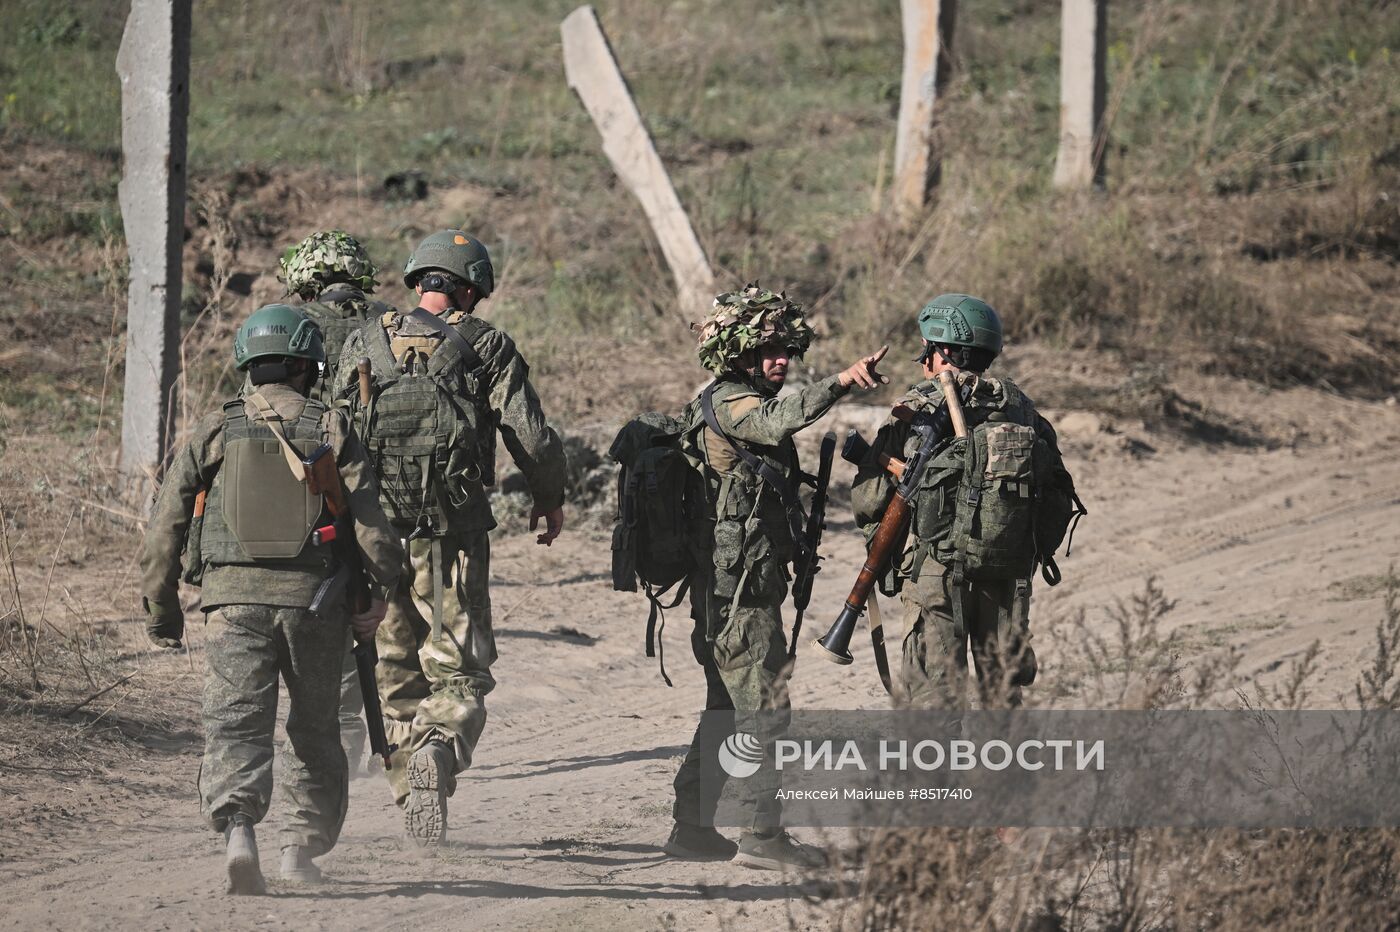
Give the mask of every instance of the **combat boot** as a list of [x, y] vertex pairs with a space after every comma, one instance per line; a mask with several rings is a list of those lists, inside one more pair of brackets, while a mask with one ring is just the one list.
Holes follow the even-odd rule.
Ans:
[[447, 820], [446, 802], [454, 783], [455, 757], [451, 748], [443, 741], [432, 740], [417, 750], [409, 759], [408, 772], [409, 795], [405, 804], [405, 825], [408, 836], [419, 846], [438, 846], [445, 836]]
[[261, 871], [253, 824], [246, 815], [238, 814], [229, 819], [225, 829], [227, 882], [226, 892], [232, 895], [263, 895], [267, 890]]
[[749, 831], [742, 834], [733, 863], [753, 868], [771, 870], [802, 869], [817, 869], [827, 866], [828, 860], [824, 851], [820, 848], [799, 842], [783, 830], [774, 835], [762, 836]]
[[307, 848], [296, 845], [283, 847], [280, 868], [280, 876], [283, 881], [296, 884], [320, 884], [323, 879], [322, 873], [311, 857]]
[[677, 821], [674, 825], [669, 838], [663, 847], [664, 853], [679, 859], [695, 861], [716, 861], [733, 859], [738, 850], [738, 845], [727, 838], [712, 827], [691, 825]]

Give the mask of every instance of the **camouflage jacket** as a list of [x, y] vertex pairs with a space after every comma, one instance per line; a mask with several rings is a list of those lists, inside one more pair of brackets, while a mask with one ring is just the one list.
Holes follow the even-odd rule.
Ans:
[[[198, 421], [188, 442], [176, 454], [162, 482], [141, 550], [142, 592], [149, 616], [179, 611], [177, 585], [198, 492], [209, 489], [224, 460], [224, 413], [218, 410]], [[366, 569], [379, 596], [396, 585], [403, 549], [379, 505], [377, 489], [367, 455], [342, 411], [329, 410], [322, 421], [324, 438], [334, 451]], [[307, 608], [324, 577], [295, 567], [231, 566], [205, 566], [202, 582], [202, 606], [205, 611], [227, 604], [253, 604], [298, 608]], [[270, 384], [257, 388], [275, 411], [288, 421], [299, 417], [307, 399], [286, 385]], [[251, 403], [244, 406], [250, 419], [256, 413]]]
[[[882, 452], [906, 459], [916, 451], [918, 439], [903, 422], [891, 417], [878, 433], [865, 458], [858, 465], [852, 489], [852, 506], [856, 522], [869, 540], [879, 522], [895, 484], [877, 460]], [[930, 549], [941, 533], [945, 533], [952, 522], [955, 504], [949, 490], [961, 472], [962, 458], [956, 449], [945, 449], [926, 467], [913, 507], [912, 529], [901, 566], [909, 568], [919, 548]], [[972, 393], [963, 406], [969, 429], [974, 428], [994, 412], [1003, 411], [1011, 420], [1031, 426], [1058, 451], [1055, 433], [1048, 421], [1036, 412], [1033, 402], [1009, 379], [983, 376], [964, 371], [956, 376], [960, 385], [972, 384]], [[925, 380], [912, 387], [898, 402], [917, 410], [932, 410], [942, 402], [943, 393], [937, 380]]]
[[[339, 372], [344, 345], [351, 334], [362, 326], [365, 321], [393, 309], [388, 305], [370, 298], [359, 288], [353, 285], [342, 283], [330, 286], [312, 301], [303, 303], [300, 308], [318, 324], [322, 331], [326, 357], [325, 376], [312, 392], [312, 397], [329, 405], [334, 400], [336, 388], [340, 383]], [[354, 371], [354, 359], [348, 368]]]
[[[478, 379], [483, 397], [465, 399], [481, 409], [483, 424], [494, 425], [515, 465], [523, 475], [536, 508], [549, 511], [563, 505], [566, 463], [561, 440], [547, 421], [538, 396], [529, 379], [529, 367], [511, 338], [504, 332], [475, 317], [478, 327], [470, 342], [483, 362]], [[451, 533], [488, 530], [496, 526], [486, 490], [492, 480], [468, 488], [468, 502], [455, 512]], [[399, 321], [395, 333], [405, 336], [409, 342], [436, 345], [443, 338], [427, 326], [395, 314]], [[348, 359], [367, 355], [366, 335], [370, 328], [386, 326], [383, 317], [370, 321], [348, 338], [341, 355]], [[339, 397], [349, 397], [358, 390], [356, 368], [346, 365], [338, 375]], [[490, 461], [480, 464], [485, 479], [494, 479], [494, 433], [482, 457]]]
[[[741, 555], [745, 562], [765, 559], [771, 552], [780, 563], [791, 560], [794, 544], [780, 496], [742, 461], [726, 440], [702, 426], [697, 443], [707, 465], [715, 511], [714, 560], [720, 569], [738, 566]], [[731, 440], [742, 445], [792, 481], [800, 470], [793, 436], [822, 417], [849, 390], [833, 375], [782, 397], [766, 397], [749, 383], [734, 376], [719, 377], [713, 397], [716, 421]], [[704, 424], [697, 398], [686, 415], [691, 423]]]

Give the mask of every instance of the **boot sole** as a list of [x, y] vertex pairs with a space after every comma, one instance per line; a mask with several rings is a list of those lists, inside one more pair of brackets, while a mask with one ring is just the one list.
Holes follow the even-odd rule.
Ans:
[[266, 893], [266, 885], [257, 861], [249, 858], [237, 858], [227, 862], [228, 881], [226, 891], [229, 895], [261, 895]]
[[445, 836], [447, 787], [435, 755], [414, 753], [410, 758], [408, 765], [409, 796], [405, 806], [405, 823], [407, 834], [418, 844], [424, 846], [439, 846]]
[[777, 858], [756, 855], [740, 851], [731, 859], [734, 864], [760, 870], [791, 871], [811, 871], [820, 869], [823, 865], [809, 865], [785, 861]]
[[729, 861], [735, 859], [738, 851], [716, 852], [707, 852], [688, 848], [675, 843], [668, 842], [662, 849], [665, 854], [674, 858], [690, 861], [703, 862]]

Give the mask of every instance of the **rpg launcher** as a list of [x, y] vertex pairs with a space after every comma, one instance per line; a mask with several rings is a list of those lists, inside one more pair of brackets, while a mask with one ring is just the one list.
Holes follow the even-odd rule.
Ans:
[[[866, 560], [837, 618], [825, 636], [814, 642], [821, 656], [834, 663], [846, 665], [852, 662], [849, 646], [859, 619], [865, 612], [871, 593], [890, 562], [901, 549], [908, 532], [913, 497], [919, 489], [923, 473], [941, 445], [952, 436], [966, 436], [966, 426], [957, 389], [949, 372], [939, 374], [944, 399], [933, 411], [916, 411], [903, 405], [895, 406], [891, 415], [909, 426], [911, 433], [920, 439], [916, 451], [907, 461], [881, 453], [880, 461], [896, 482], [894, 492], [868, 547]], [[853, 430], [843, 447], [843, 457], [858, 462], [866, 456], [870, 446]]]

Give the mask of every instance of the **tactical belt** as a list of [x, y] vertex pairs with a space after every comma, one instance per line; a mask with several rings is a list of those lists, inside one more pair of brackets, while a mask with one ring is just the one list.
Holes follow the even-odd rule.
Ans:
[[805, 553], [804, 527], [805, 520], [795, 486], [770, 465], [743, 446], [735, 442], [720, 426], [715, 413], [713, 395], [718, 383], [711, 383], [701, 394], [701, 408], [706, 426], [725, 441], [748, 468], [756, 474], [777, 493], [784, 508], [791, 532], [795, 553]]

